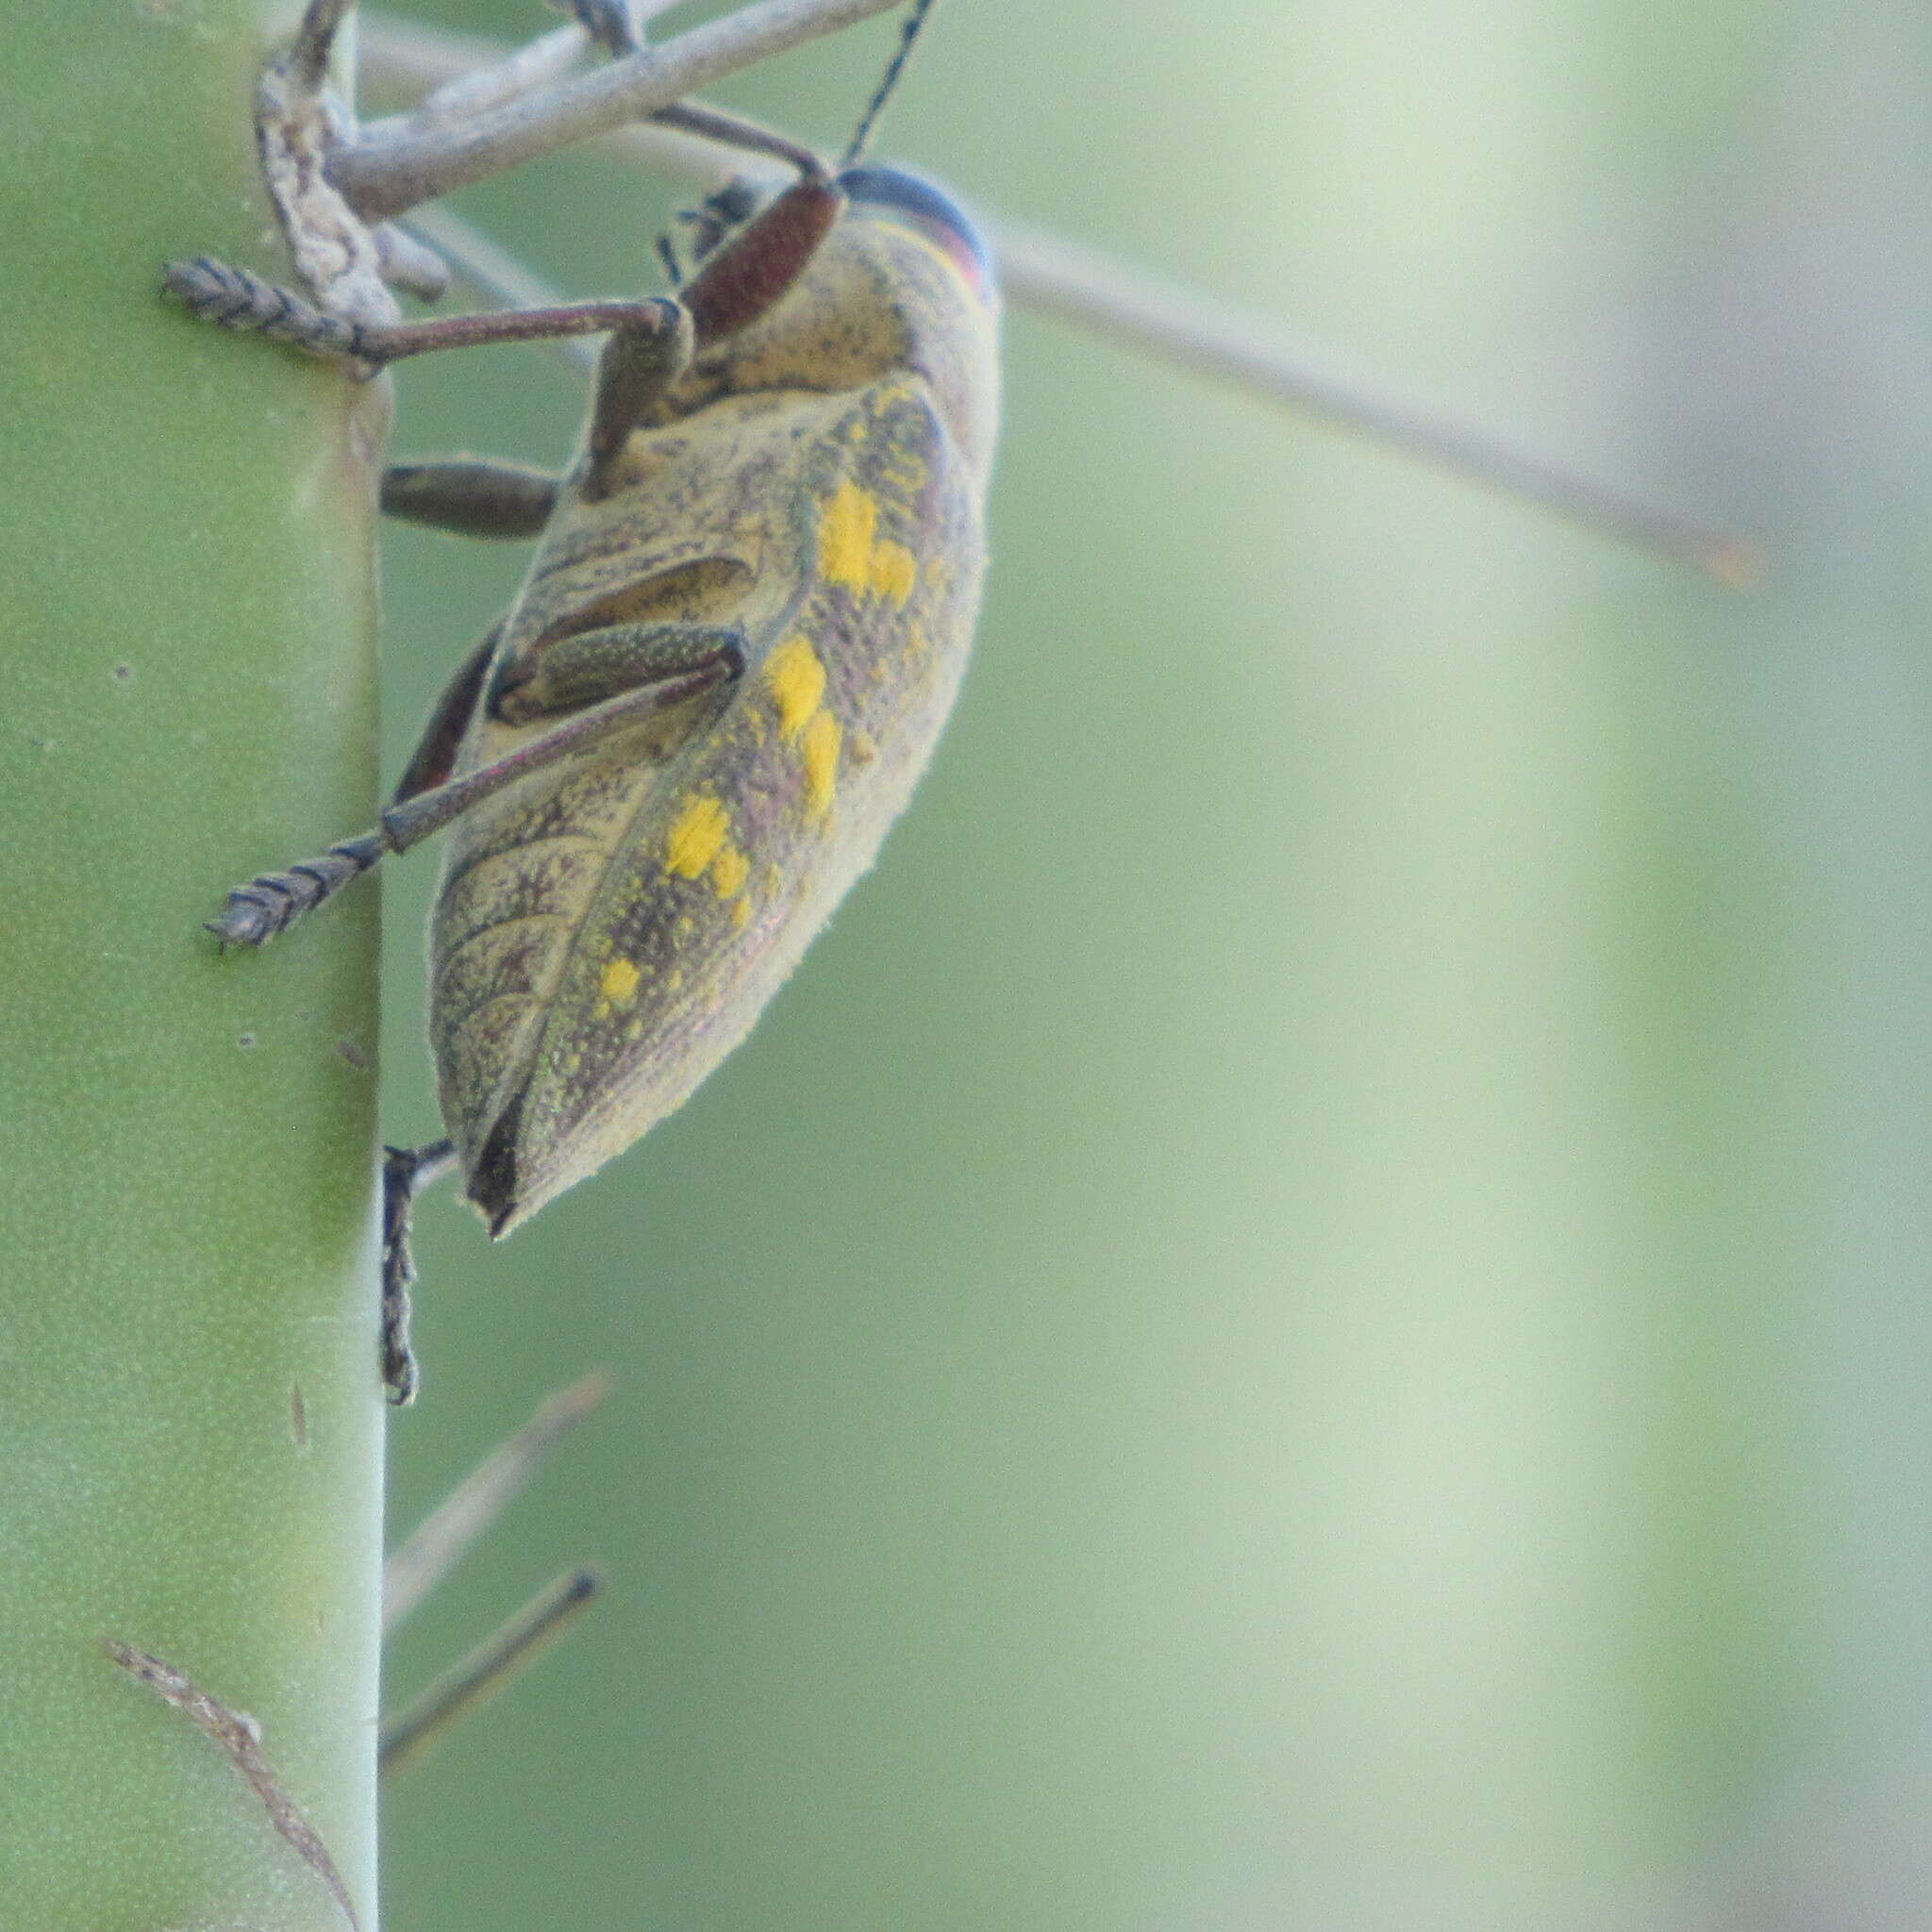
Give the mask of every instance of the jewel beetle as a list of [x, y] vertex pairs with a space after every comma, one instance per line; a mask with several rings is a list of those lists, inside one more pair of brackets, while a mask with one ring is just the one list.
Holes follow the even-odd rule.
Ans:
[[987, 492], [998, 409], [998, 296], [990, 255], [964, 211], [930, 181], [856, 154], [927, 9], [920, 7], [842, 167], [708, 109], [680, 108], [681, 125], [783, 154], [798, 179], [765, 199], [731, 190], [708, 206], [692, 273], [671, 297], [383, 325], [353, 322], [208, 258], [170, 266], [167, 290], [204, 318], [372, 368], [433, 348], [607, 330], [583, 437], [562, 477], [466, 459], [392, 467], [383, 480], [385, 510], [458, 533], [539, 539], [523, 588], [437, 703], [419, 748], [375, 829], [234, 890], [211, 928], [224, 942], [258, 946], [390, 854], [448, 830], [430, 938], [430, 1032], [447, 1141], [391, 1155], [386, 1174], [384, 1383], [399, 1403], [416, 1388], [406, 1331], [409, 1200], [453, 1166], [494, 1239], [605, 1163], [683, 1102], [741, 1040], [879, 846], [924, 769], [960, 683], [980, 598]]

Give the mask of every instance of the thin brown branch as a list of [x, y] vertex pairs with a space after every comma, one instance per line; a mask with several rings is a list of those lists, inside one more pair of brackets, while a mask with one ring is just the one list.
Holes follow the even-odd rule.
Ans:
[[[1398, 394], [1379, 378], [1339, 374], [1333, 358], [1299, 341], [1273, 320], [1206, 297], [1046, 230], [981, 211], [980, 225], [997, 257], [1008, 299], [1183, 369], [1298, 408], [1567, 517], [1587, 527], [1692, 566], [1731, 586], [1746, 585], [1761, 575], [1762, 558], [1752, 544], [1729, 532], [1582, 474]], [[375, 89], [427, 90], [502, 56], [500, 43], [377, 18], [367, 21], [363, 40], [365, 77]], [[748, 169], [745, 160], [662, 127], [640, 124], [606, 134], [599, 145], [629, 161], [708, 190]], [[467, 274], [462, 253], [453, 248], [452, 260]]]
[[425, 128], [386, 124], [367, 128], [354, 143], [339, 148], [328, 161], [328, 176], [366, 221], [392, 217], [418, 204], [548, 153], [620, 127], [718, 79], [898, 5], [901, 0], [759, 0], [733, 14], [481, 113]]
[[424, 1599], [506, 1508], [558, 1443], [596, 1408], [609, 1392], [609, 1376], [598, 1371], [545, 1399], [526, 1423], [463, 1479], [385, 1563], [383, 1581], [383, 1628], [391, 1631]]

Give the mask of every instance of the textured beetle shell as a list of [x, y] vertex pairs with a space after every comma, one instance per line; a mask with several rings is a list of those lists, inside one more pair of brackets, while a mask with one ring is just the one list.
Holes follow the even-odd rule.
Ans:
[[[736, 683], [520, 781], [452, 827], [431, 941], [431, 1024], [444, 1118], [462, 1158], [472, 1198], [499, 1235], [627, 1145], [685, 1099], [741, 1039], [879, 845], [925, 766], [963, 674], [983, 574], [983, 503], [996, 388], [992, 312], [930, 243], [894, 225], [846, 216], [796, 287], [766, 318], [702, 360], [627, 444], [619, 484], [597, 502], [569, 491], [499, 636], [494, 663], [527, 668], [551, 636], [596, 623], [691, 621], [741, 626], [751, 649]], [[491, 761], [554, 725], [555, 715], [512, 727], [478, 706], [456, 762], [459, 773]]]

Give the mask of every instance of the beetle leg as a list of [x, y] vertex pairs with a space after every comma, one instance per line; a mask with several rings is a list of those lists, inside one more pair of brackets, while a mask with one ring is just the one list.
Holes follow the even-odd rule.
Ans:
[[679, 292], [691, 314], [699, 348], [708, 348], [755, 323], [794, 287], [846, 204], [839, 186], [823, 175], [808, 174], [763, 207], [742, 225], [710, 251]]
[[444, 1139], [415, 1150], [386, 1147], [382, 1176], [381, 1340], [383, 1387], [391, 1404], [400, 1407], [413, 1402], [421, 1380], [409, 1340], [410, 1289], [416, 1277], [410, 1244], [413, 1199], [458, 1165], [455, 1143]]
[[589, 462], [582, 485], [586, 496], [598, 497], [607, 492], [612, 467], [647, 411], [688, 367], [693, 353], [695, 336], [691, 317], [680, 300], [659, 297], [649, 306], [656, 315], [650, 326], [630, 325], [612, 331], [600, 357], [587, 438]]
[[507, 462], [464, 458], [390, 465], [382, 477], [380, 504], [383, 512], [406, 521], [459, 534], [491, 539], [526, 539], [540, 535], [552, 517], [560, 487], [558, 478], [535, 469]]
[[167, 264], [162, 291], [184, 304], [196, 317], [237, 331], [261, 333], [319, 357], [378, 368], [397, 359], [442, 349], [549, 339], [626, 329], [656, 335], [677, 326], [676, 304], [662, 298], [587, 302], [426, 319], [384, 325], [353, 322], [329, 314], [306, 298], [246, 271], [207, 257]]
[[619, 625], [576, 634], [541, 647], [526, 674], [523, 665], [510, 664], [489, 700], [492, 714], [510, 724], [525, 724], [548, 714], [575, 711], [708, 666], [724, 658], [743, 665], [748, 643], [738, 626], [673, 622]]
[[735, 647], [715, 650], [707, 660], [575, 714], [493, 763], [415, 793], [385, 809], [375, 830], [334, 845], [326, 853], [279, 873], [263, 874], [230, 892], [224, 909], [208, 926], [224, 943], [260, 945], [391, 853], [405, 852], [486, 799], [525, 776], [735, 678], [743, 670], [743, 652]]
[[466, 658], [437, 701], [391, 802], [395, 805], [448, 780], [453, 774], [456, 760], [493, 658], [501, 626], [495, 625]]

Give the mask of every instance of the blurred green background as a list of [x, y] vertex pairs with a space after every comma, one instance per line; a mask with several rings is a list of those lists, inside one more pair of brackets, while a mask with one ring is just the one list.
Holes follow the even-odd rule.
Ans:
[[[395, 1927], [801, 1932], [1249, 1932], [1249, 1928], [1896, 1926], [1932, 1923], [1925, 1150], [1928, 1111], [1927, 422], [1932, 363], [1932, 46], [1916, 6], [1234, 0], [1212, 8], [951, 0], [889, 118], [883, 143], [990, 208], [1029, 217], [1296, 325], [1472, 418], [1761, 537], [1774, 574], [1736, 595], [1399, 459], [1016, 313], [988, 604], [962, 708], [910, 817], [750, 1041], [683, 1113], [498, 1251], [446, 1198], [422, 1215], [424, 1404], [395, 1428], [394, 1514], [404, 1526], [550, 1388], [601, 1363], [619, 1376], [614, 1401], [395, 1649], [400, 1696], [564, 1564], [602, 1559], [611, 1602], [392, 1795], [386, 1858]], [[465, 196], [462, 207], [573, 293], [657, 286], [649, 243], [679, 194], [579, 155]], [[434, 689], [515, 585], [522, 554], [400, 532], [390, 543], [391, 772]], [[563, 456], [581, 392], [539, 352], [511, 349], [405, 370], [398, 448]], [[880, 21], [719, 92], [826, 145], [842, 138], [892, 39]], [[388, 1139], [437, 1131], [419, 1019], [426, 857], [389, 879]], [[521, 0], [443, 0], [431, 18], [508, 36], [547, 24]]]

